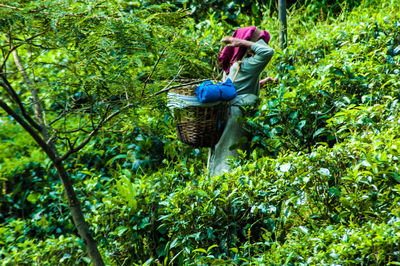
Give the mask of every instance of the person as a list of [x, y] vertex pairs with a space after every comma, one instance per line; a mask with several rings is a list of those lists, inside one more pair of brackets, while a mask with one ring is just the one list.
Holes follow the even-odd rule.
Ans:
[[237, 158], [239, 154], [235, 146], [244, 137], [248, 137], [246, 131], [242, 128], [237, 120], [242, 116], [241, 106], [252, 105], [254, 106], [259, 95], [261, 87], [267, 82], [274, 82], [276, 79], [269, 77], [260, 81], [260, 75], [271, 59], [275, 51], [268, 45], [270, 38], [269, 33], [252, 26], [237, 29], [232, 36], [226, 37], [221, 41], [227, 44], [221, 53], [219, 58], [220, 64], [224, 72], [223, 80], [230, 78], [234, 83], [235, 88], [237, 92], [237, 97], [230, 101], [231, 108], [225, 128], [219, 141], [210, 152], [209, 175], [219, 175], [230, 170], [229, 157]]

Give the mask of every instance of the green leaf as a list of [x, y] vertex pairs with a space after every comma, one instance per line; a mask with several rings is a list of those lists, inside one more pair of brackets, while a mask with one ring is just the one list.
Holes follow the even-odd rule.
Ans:
[[338, 76], [342, 76], [343, 77], [345, 76], [343, 71], [340, 69], [335, 67], [331, 72], [332, 73]]
[[36, 193], [31, 192], [28, 196], [27, 199], [29, 201], [34, 204], [37, 202], [41, 195]]
[[180, 243], [178, 242], [179, 240], [180, 239], [176, 238], [171, 242], [170, 246], [170, 250], [171, 249], [175, 247]]
[[116, 228], [117, 234], [118, 236], [122, 236], [128, 229], [129, 228], [122, 226], [120, 226]]
[[279, 122], [279, 119], [276, 117], [272, 117], [270, 120], [271, 125], [273, 125]]
[[207, 253], [212, 249], [217, 247], [219, 246], [215, 244], [211, 246], [207, 249]]
[[155, 260], [154, 258], [150, 258], [141, 266], [148, 266], [152, 264], [152, 262], [156, 261]]
[[64, 262], [66, 259], [70, 259], [71, 257], [71, 255], [69, 254], [65, 254], [60, 260], [60, 262]]
[[318, 171], [319, 174], [326, 176], [330, 176], [330, 170], [326, 168], [320, 168]]
[[193, 252], [201, 252], [207, 254], [207, 251], [205, 249], [199, 248], [192, 251]]
[[181, 255], [179, 254], [182, 254], [184, 250], [183, 249], [177, 253], [169, 262], [168, 265], [176, 265], [172, 263]]
[[318, 130], [314, 132], [313, 137], [313, 139], [318, 136], [322, 134], [324, 131], [325, 133], [326, 128], [319, 128]]
[[107, 166], [113, 164], [115, 160], [120, 159], [127, 158], [130, 156], [126, 154], [121, 154], [119, 155], [118, 155], [112, 158], [108, 161], [107, 161], [105, 165]]
[[396, 181], [399, 183], [400, 183], [400, 177], [398, 173], [394, 172], [392, 172], [393, 176], [393, 177], [395, 180]]
[[303, 226], [299, 226], [299, 228], [301, 231], [303, 233], [307, 235], [309, 234], [309, 230], [305, 227]]
[[237, 248], [230, 248], [231, 251], [237, 254], [239, 252]]
[[251, 8], [253, 15], [257, 15], [258, 11], [259, 11], [259, 7], [258, 7], [257, 3], [253, 3], [251, 7]]
[[304, 120], [300, 121], [297, 125], [297, 127], [301, 130], [306, 124], [306, 120]]
[[294, 111], [289, 114], [289, 118], [293, 120], [293, 119], [297, 118], [298, 114], [298, 112], [296, 111]]

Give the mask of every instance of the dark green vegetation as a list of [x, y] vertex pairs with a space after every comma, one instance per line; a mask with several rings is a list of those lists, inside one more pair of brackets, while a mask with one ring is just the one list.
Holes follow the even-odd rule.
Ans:
[[[254, 135], [252, 141], [253, 151], [234, 163], [234, 171], [224, 176], [209, 178], [205, 173], [207, 150], [193, 149], [178, 142], [163, 96], [151, 97], [153, 93], [165, 87], [173, 79], [198, 79], [217, 75], [216, 55], [220, 47], [219, 40], [233, 28], [227, 19], [211, 16], [197, 23], [194, 16], [169, 5], [127, 4], [112, 0], [97, 4], [56, 1], [52, 3], [19, 1], [0, 8], [0, 44], [3, 61], [9, 47], [5, 34], [11, 34], [19, 47], [18, 52], [43, 101], [48, 121], [54, 121], [51, 132], [58, 136], [55, 143], [62, 154], [81, 142], [105, 114], [118, 110], [123, 111], [106, 123], [84, 148], [68, 157], [64, 162], [103, 258], [109, 265], [156, 264], [304, 264], [400, 264], [400, 102], [400, 2], [387, 0], [367, 0], [357, 5], [352, 1], [335, 4], [352, 7], [341, 12], [311, 3], [295, 6], [288, 16], [288, 50], [279, 50], [277, 16], [258, 17], [260, 28], [270, 29], [275, 55], [267, 70], [269, 75], [280, 75], [279, 85], [271, 85], [263, 90], [259, 108], [254, 116], [245, 118], [246, 126]], [[87, 253], [72, 221], [58, 175], [51, 162], [28, 134], [5, 111], [0, 111], [0, 260], [4, 265], [25, 264], [89, 264]], [[3, 70], [23, 101], [29, 113], [33, 113], [29, 89], [11, 58]], [[247, 26], [256, 20], [248, 14], [238, 14], [234, 23]], [[12, 105], [6, 93], [0, 89], [0, 99]], [[17, 12], [9, 6], [25, 10]], [[32, 40], [27, 38], [43, 33]]]

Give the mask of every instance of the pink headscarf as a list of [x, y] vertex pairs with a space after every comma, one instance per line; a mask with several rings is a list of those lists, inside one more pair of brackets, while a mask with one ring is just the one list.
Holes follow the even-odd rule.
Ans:
[[[244, 55], [246, 48], [244, 47], [236, 47], [226, 46], [222, 51], [219, 57], [219, 61], [224, 71], [228, 74], [232, 64]], [[250, 40], [253, 34], [256, 29], [253, 25], [249, 27], [239, 28], [233, 33], [232, 37], [245, 40]], [[270, 38], [270, 34], [266, 31], [261, 31], [259, 38], [264, 40], [268, 44]]]

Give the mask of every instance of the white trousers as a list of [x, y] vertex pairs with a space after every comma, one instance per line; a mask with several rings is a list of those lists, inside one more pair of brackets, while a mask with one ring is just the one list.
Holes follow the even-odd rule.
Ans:
[[240, 142], [241, 138], [249, 136], [249, 133], [243, 129], [238, 121], [237, 122], [238, 118], [243, 116], [242, 112], [239, 106], [248, 105], [253, 105], [258, 97], [253, 94], [238, 95], [231, 103], [232, 104], [230, 113], [228, 117], [226, 126], [222, 135], [219, 141], [215, 146], [210, 152], [209, 175], [214, 176], [223, 174], [224, 172], [228, 172], [231, 168], [229, 161], [230, 158], [237, 158], [239, 154], [236, 149], [240, 148], [242, 149], [245, 147], [234, 147]]

